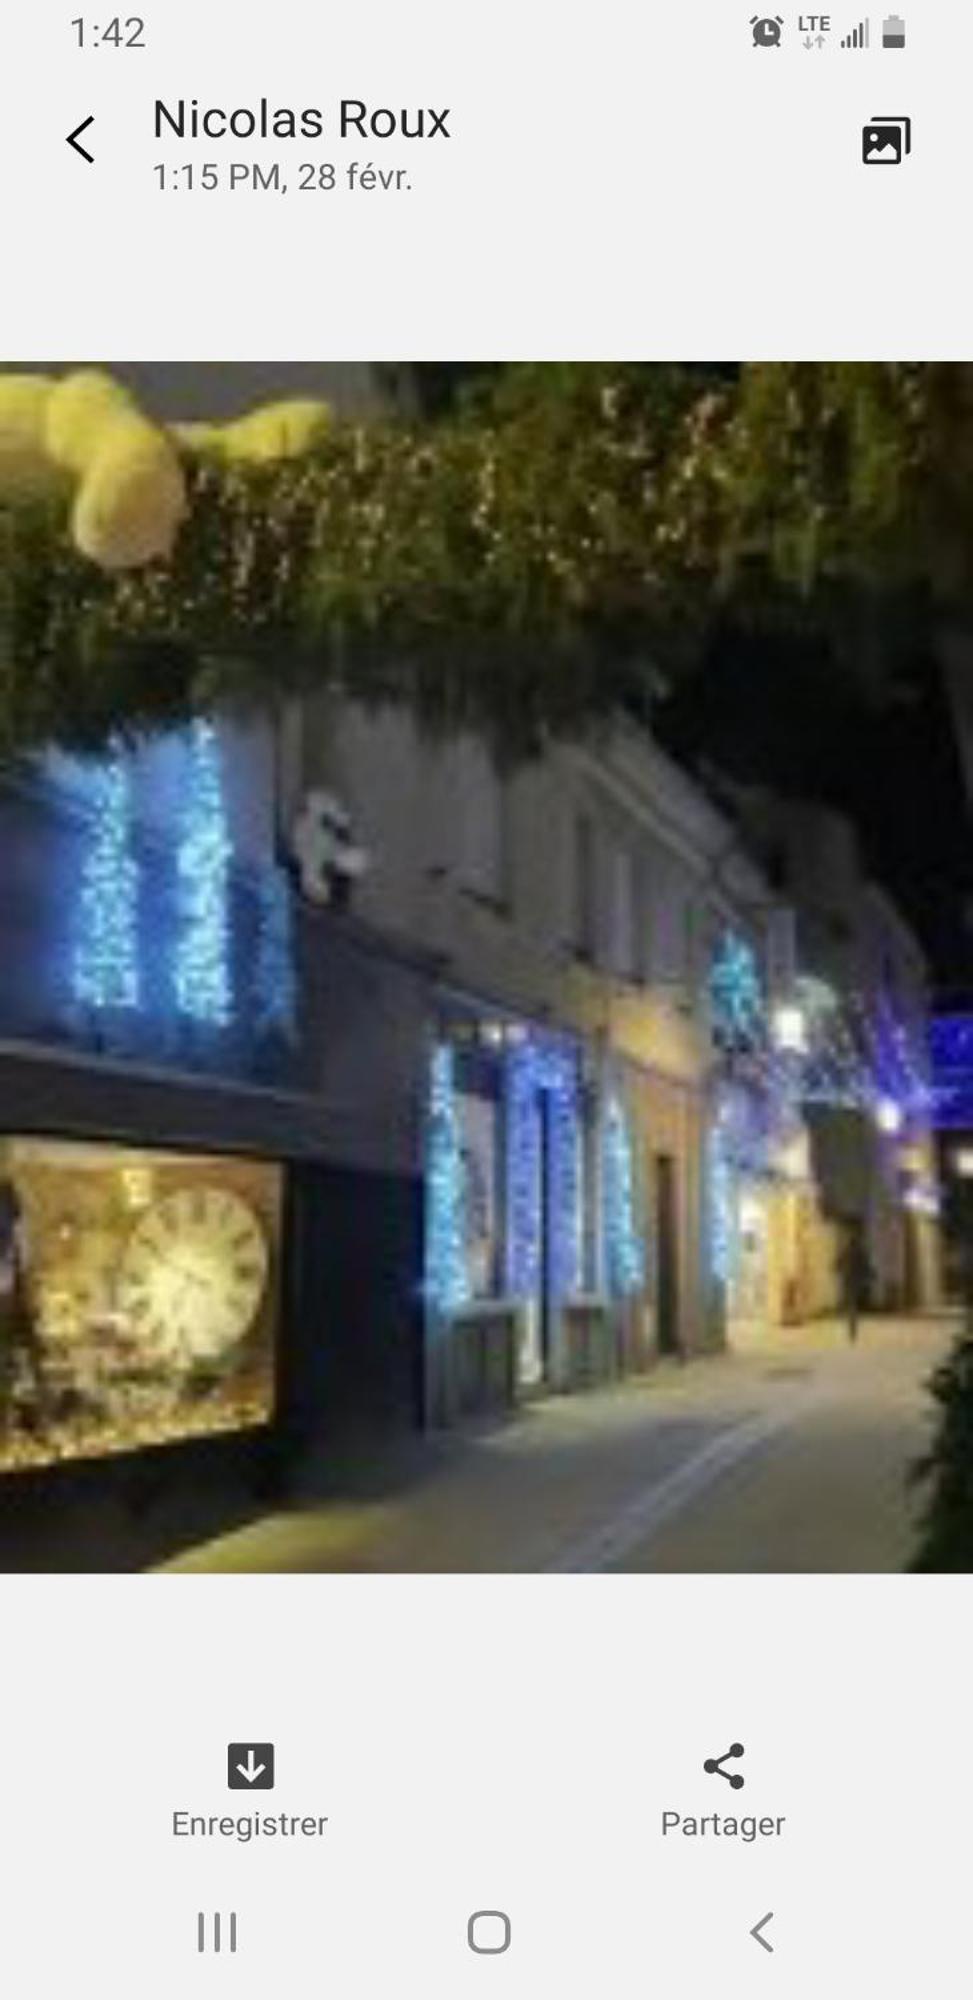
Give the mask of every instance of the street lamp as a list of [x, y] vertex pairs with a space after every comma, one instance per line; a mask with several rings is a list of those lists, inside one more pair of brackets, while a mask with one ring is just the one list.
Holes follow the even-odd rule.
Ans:
[[894, 1136], [901, 1132], [904, 1121], [904, 1116], [901, 1108], [895, 1100], [884, 1095], [877, 1100], [874, 1111], [875, 1121], [880, 1131], [890, 1136]]
[[773, 1016], [773, 1035], [777, 1048], [783, 1052], [798, 1055], [806, 1055], [808, 1047], [808, 1024], [804, 1009], [794, 1001], [779, 1005]]

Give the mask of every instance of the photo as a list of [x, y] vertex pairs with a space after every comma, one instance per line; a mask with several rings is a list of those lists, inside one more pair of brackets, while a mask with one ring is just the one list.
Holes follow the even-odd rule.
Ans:
[[0, 1570], [33, 1572], [906, 1572], [973, 1569], [973, 367], [962, 363], [91, 362], [0, 367]]

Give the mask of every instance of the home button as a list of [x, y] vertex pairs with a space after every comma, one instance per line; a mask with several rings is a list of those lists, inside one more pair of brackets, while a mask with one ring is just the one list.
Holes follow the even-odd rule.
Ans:
[[467, 1933], [469, 1948], [479, 1955], [501, 1955], [510, 1948], [512, 1933], [510, 1918], [504, 1912], [497, 1910], [478, 1910], [469, 1918]]

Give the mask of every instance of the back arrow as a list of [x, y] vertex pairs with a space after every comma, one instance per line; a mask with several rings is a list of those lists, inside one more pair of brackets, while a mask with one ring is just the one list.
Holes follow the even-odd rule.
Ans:
[[765, 1927], [773, 1919], [773, 1912], [767, 1912], [751, 1930], [749, 1934], [766, 1951], [773, 1954], [774, 1948], [761, 1934]]
[[93, 157], [83, 146], [78, 143], [80, 135], [86, 131], [93, 123], [93, 114], [79, 124], [71, 134], [67, 135], [66, 142], [86, 161], [90, 164], [94, 163]]
[[255, 1762], [253, 1750], [248, 1753], [247, 1763], [238, 1763], [236, 1768], [247, 1781], [252, 1784], [263, 1772], [265, 1768], [264, 1764]]

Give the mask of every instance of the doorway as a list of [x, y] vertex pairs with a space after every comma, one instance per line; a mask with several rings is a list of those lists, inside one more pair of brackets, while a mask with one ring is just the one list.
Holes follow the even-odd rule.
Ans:
[[654, 1157], [655, 1183], [656, 1301], [658, 1350], [662, 1355], [678, 1355], [681, 1351], [679, 1332], [678, 1258], [678, 1216], [675, 1160], [671, 1154], [660, 1153]]
[[922, 1296], [921, 1266], [918, 1219], [914, 1213], [906, 1210], [903, 1215], [904, 1234], [903, 1239], [903, 1306], [906, 1311], [916, 1311], [920, 1309]]
[[734, 1267], [727, 1286], [727, 1317], [732, 1343], [741, 1346], [766, 1344], [774, 1324], [770, 1293], [770, 1207], [766, 1185], [754, 1179], [742, 1177], [737, 1184]]

